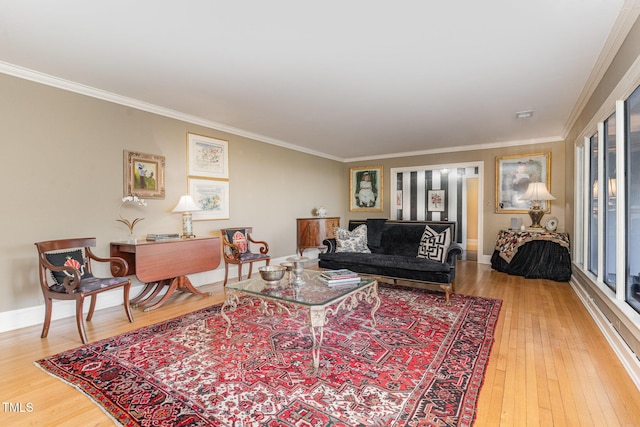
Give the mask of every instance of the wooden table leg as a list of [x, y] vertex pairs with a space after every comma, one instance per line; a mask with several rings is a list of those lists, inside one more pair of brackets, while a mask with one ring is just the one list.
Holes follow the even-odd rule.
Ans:
[[200, 296], [210, 296], [212, 293], [204, 293], [199, 291], [193, 286], [188, 277], [184, 276], [180, 276], [172, 279], [168, 288], [166, 292], [159, 301], [151, 306], [144, 308], [145, 312], [149, 311], [154, 310], [160, 307], [173, 295], [176, 290], [186, 291]]
[[135, 305], [139, 303], [153, 288], [157, 283], [158, 282], [153, 282], [155, 283], [146, 283], [144, 288], [137, 296], [130, 300], [130, 304]]

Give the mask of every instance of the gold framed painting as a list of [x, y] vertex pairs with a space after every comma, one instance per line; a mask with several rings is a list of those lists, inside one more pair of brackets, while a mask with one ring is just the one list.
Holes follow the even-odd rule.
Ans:
[[[550, 192], [551, 168], [551, 153], [545, 153], [518, 155], [496, 157], [496, 168], [495, 213], [528, 213], [531, 204], [531, 200], [521, 200], [528, 187], [529, 183], [536, 182], [544, 182]], [[550, 212], [550, 201], [540, 201], [540, 205], [546, 214]]]
[[350, 169], [350, 211], [357, 212], [383, 212], [383, 166], [367, 166], [365, 167], [355, 167]]
[[124, 150], [124, 196], [132, 195], [147, 199], [165, 199], [165, 157], [163, 156]]

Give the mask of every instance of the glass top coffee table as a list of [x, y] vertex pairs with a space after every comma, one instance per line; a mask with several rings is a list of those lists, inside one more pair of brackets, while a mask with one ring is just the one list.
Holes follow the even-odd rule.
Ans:
[[238, 305], [240, 296], [248, 296], [260, 300], [259, 310], [266, 315], [273, 315], [273, 306], [291, 315], [301, 309], [309, 311], [309, 325], [313, 342], [312, 353], [314, 370], [318, 370], [324, 329], [329, 316], [333, 316], [342, 311], [351, 311], [363, 301], [371, 304], [371, 326], [376, 327], [375, 314], [380, 305], [380, 299], [377, 290], [377, 280], [362, 277], [358, 284], [330, 286], [318, 279], [322, 271], [304, 270], [301, 276], [305, 283], [300, 285], [293, 285], [287, 275], [275, 285], [268, 284], [258, 275], [246, 280], [227, 284], [225, 300], [221, 308], [221, 315], [227, 322], [226, 336], [231, 338], [231, 319], [224, 311], [234, 310]]

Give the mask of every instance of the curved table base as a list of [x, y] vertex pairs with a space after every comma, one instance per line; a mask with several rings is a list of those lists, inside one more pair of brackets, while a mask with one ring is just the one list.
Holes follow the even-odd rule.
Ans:
[[[198, 290], [194, 287], [187, 276], [179, 276], [174, 278], [152, 283], [147, 283], [141, 292], [134, 298], [130, 302], [136, 307], [142, 307], [145, 312], [151, 311], [160, 307], [177, 291], [189, 292], [199, 296], [211, 296], [210, 292], [205, 293]], [[156, 302], [152, 304], [154, 300], [167, 285], [169, 286], [163, 296]]]

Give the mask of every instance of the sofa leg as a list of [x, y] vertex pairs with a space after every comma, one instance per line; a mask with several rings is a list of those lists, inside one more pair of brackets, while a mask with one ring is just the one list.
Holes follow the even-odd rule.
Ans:
[[441, 284], [440, 286], [445, 292], [445, 304], [446, 306], [450, 306], [451, 305], [450, 300], [450, 294], [452, 290], [452, 284]]

